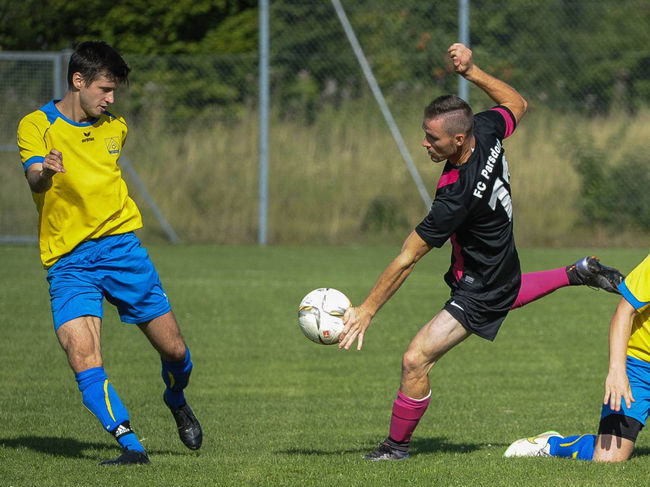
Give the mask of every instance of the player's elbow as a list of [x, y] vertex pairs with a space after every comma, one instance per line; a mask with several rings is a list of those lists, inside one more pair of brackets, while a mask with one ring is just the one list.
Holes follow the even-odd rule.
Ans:
[[29, 186], [31, 191], [36, 194], [40, 193], [44, 193], [50, 189], [52, 185], [52, 181], [50, 178], [46, 179], [40, 177], [40, 175], [35, 172], [30, 172], [25, 175]]
[[522, 116], [527, 112], [528, 108], [528, 104], [527, 100], [523, 97], [522, 96], [520, 100]]
[[407, 268], [411, 269], [432, 247], [424, 241], [414, 230], [406, 239], [399, 254], [395, 260], [401, 268]]
[[523, 97], [519, 96], [517, 101], [513, 103], [514, 107], [511, 110], [518, 123], [523, 117], [528, 109], [528, 104], [527, 100]]

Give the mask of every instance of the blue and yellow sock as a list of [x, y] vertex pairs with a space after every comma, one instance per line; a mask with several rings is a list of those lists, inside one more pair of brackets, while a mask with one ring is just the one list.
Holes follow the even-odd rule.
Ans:
[[187, 346], [184, 360], [175, 362], [169, 362], [161, 358], [162, 368], [162, 377], [167, 387], [164, 394], [165, 402], [171, 407], [176, 408], [185, 404], [184, 388], [188, 385], [193, 365], [191, 359], [189, 348]]
[[591, 461], [593, 458], [596, 439], [596, 435], [575, 435], [563, 438], [555, 436], [549, 439], [550, 451], [551, 456], [561, 457], [574, 459]]
[[109, 381], [102, 366], [81, 371], [75, 375], [79, 389], [82, 394], [83, 403], [86, 407], [101, 423], [104, 428], [113, 435], [121, 446], [126, 449], [144, 451], [143, 447], [130, 427], [128, 412]]

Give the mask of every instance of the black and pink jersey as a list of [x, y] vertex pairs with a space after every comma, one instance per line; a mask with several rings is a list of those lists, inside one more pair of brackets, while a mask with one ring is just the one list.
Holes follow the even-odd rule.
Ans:
[[520, 265], [513, 235], [513, 213], [508, 168], [502, 143], [514, 131], [516, 123], [513, 114], [505, 107], [499, 106], [475, 115], [474, 120], [475, 147], [468, 161], [459, 167], [447, 162], [437, 186], [436, 194], [429, 213], [415, 229], [416, 233], [432, 247], [441, 247], [449, 238], [452, 246], [451, 266], [444, 279], [456, 293], [475, 297], [482, 296], [481, 300], [503, 302], [504, 294], [511, 295], [514, 291], [513, 302], [520, 284]]

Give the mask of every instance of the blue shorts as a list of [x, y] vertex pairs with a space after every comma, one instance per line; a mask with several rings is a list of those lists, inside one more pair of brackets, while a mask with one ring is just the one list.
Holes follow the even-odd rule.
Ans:
[[644, 425], [649, 414], [650, 410], [650, 363], [634, 358], [628, 355], [626, 367], [627, 374], [630, 384], [632, 395], [635, 400], [632, 404], [630, 409], [628, 409], [624, 399], [622, 399], [621, 410], [616, 412], [610, 408], [609, 403], [602, 406], [601, 419], [612, 414], [617, 414], [632, 417]]
[[144, 323], [170, 311], [171, 307], [158, 276], [145, 248], [141, 247], [139, 240], [132, 232], [85, 241], [61, 258], [48, 270], [47, 279], [50, 285], [50, 298], [55, 330], [65, 323], [75, 318], [88, 315], [103, 318], [103, 302], [104, 298], [117, 307], [121, 320], [126, 323]]

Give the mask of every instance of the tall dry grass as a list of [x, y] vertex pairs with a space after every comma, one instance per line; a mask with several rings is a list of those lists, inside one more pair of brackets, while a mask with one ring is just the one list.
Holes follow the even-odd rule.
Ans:
[[[274, 117], [270, 127], [269, 182], [269, 243], [330, 243], [399, 242], [426, 213], [426, 208], [375, 103], [366, 99], [344, 109], [324, 108], [313, 123]], [[184, 242], [255, 243], [258, 233], [258, 118], [252, 111], [236, 122], [215, 123], [209, 126], [189, 124], [181, 130], [169, 131], [161, 118], [149, 117], [145, 123], [132, 124], [125, 152], [160, 208]], [[650, 110], [644, 110], [633, 116], [621, 114], [600, 118], [593, 118], [532, 108], [505, 146], [512, 180], [516, 235], [520, 246], [638, 245], [647, 242], [647, 235], [595, 227], [584, 220], [580, 208], [580, 177], [575, 166], [582, 147], [596, 146], [615, 161], [632, 148], [643, 150], [650, 131]], [[0, 160], [6, 165], [1, 202], [0, 234], [30, 231], [36, 217], [26, 215], [25, 205], [33, 207], [15, 154], [4, 154]], [[400, 107], [398, 123], [411, 154], [432, 196], [442, 167], [431, 163], [421, 145], [421, 107]], [[131, 192], [145, 214], [145, 239], [164, 239], [163, 232], [131, 183]]]

